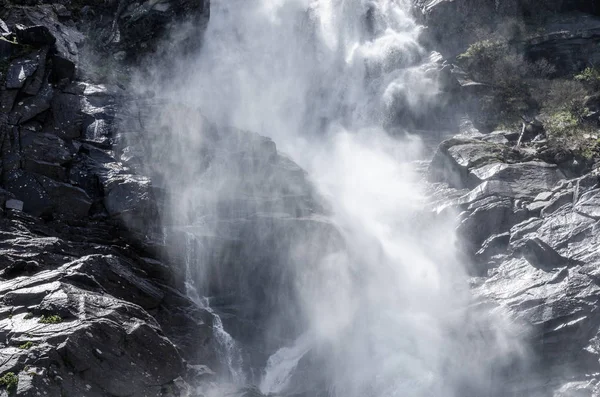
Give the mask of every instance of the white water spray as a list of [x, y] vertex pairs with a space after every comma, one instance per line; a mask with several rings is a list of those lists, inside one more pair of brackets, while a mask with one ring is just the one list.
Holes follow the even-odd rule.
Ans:
[[[194, 58], [185, 60], [172, 74], [182, 76], [160, 86], [160, 92], [172, 102], [200, 108], [205, 116], [220, 126], [230, 125], [271, 137], [283, 151], [304, 168], [332, 208], [331, 219], [345, 239], [345, 248], [333, 247], [309, 267], [301, 258], [315, 259], [314, 248], [299, 241], [287, 253], [295, 287], [291, 293], [300, 310], [298, 317], [304, 320], [297, 341], [281, 341], [265, 367], [260, 382], [261, 392], [315, 395], [314, 386], [324, 395], [340, 397], [435, 396], [454, 397], [494, 395], [494, 372], [517, 348], [500, 317], [470, 310], [470, 297], [462, 264], [457, 260], [452, 222], [431, 216], [424, 208], [426, 200], [422, 178], [415, 170], [414, 162], [428, 156], [421, 140], [406, 130], [391, 137], [383, 127], [395, 125], [397, 130], [408, 117], [427, 117], [439, 94], [430, 55], [417, 43], [420, 29], [411, 16], [409, 0], [212, 0], [211, 18], [202, 51]], [[184, 150], [187, 142], [204, 140], [202, 122], [176, 112], [162, 120], [174, 133], [163, 138], [170, 146], [163, 158], [183, 164], [163, 177], [189, 181], [171, 192], [181, 199], [170, 210], [178, 222], [200, 212], [213, 213], [206, 208], [217, 205], [238, 174], [215, 174], [214, 166], [200, 176], [192, 172], [202, 155]], [[209, 257], [193, 262], [198, 266], [209, 266]], [[235, 290], [235, 282], [227, 280], [227, 287]], [[273, 232], [262, 228], [256, 234]]]

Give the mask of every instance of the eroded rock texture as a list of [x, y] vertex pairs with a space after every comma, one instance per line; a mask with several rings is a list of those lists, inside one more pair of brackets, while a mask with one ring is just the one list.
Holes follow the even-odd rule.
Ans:
[[572, 172], [574, 157], [567, 161], [555, 161], [547, 155], [547, 142], [539, 137], [533, 142], [522, 142], [520, 147], [512, 143], [489, 143], [489, 136], [505, 134], [501, 131], [497, 133], [456, 137], [441, 143], [429, 168], [429, 179], [458, 188], [456, 200], [443, 200], [438, 210], [453, 207], [460, 213], [457, 231], [461, 239], [465, 257], [472, 265], [474, 293], [481, 299], [509, 309], [515, 320], [531, 331], [526, 338], [534, 353], [533, 373], [523, 377], [516, 375], [514, 390], [524, 395], [589, 396], [597, 394], [600, 357], [596, 348], [600, 322], [596, 310], [600, 293], [596, 273], [600, 265], [598, 199], [600, 192], [600, 174], [597, 165], [575, 177], [566, 177], [565, 173]]
[[0, 337], [1, 375], [13, 374], [18, 381], [0, 388], [0, 395], [38, 396], [178, 396], [196, 376], [201, 364], [215, 363], [213, 328], [214, 316], [181, 293], [184, 289], [167, 262], [160, 260], [153, 238], [158, 226], [158, 204], [151, 180], [122, 164], [113, 151], [117, 135], [117, 115], [129, 96], [121, 86], [102, 83], [102, 74], [92, 67], [87, 53], [101, 54], [116, 61], [131, 60], [153, 50], [172, 22], [190, 18], [197, 22], [208, 18], [208, 3], [179, 1], [165, 2], [76, 2], [66, 5], [16, 1], [3, 3], [0, 12], [0, 272]]

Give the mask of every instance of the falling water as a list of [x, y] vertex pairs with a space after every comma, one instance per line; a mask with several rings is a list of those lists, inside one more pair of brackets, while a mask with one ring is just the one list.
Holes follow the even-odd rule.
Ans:
[[192, 267], [197, 266], [198, 262], [197, 249], [199, 245], [193, 233], [187, 232], [185, 235], [186, 242], [185, 243], [186, 250], [185, 255], [185, 281], [186, 295], [198, 306], [206, 310], [213, 315], [213, 322], [212, 326], [215, 339], [216, 352], [221, 362], [228, 371], [227, 375], [234, 384], [245, 384], [245, 376], [242, 369], [243, 362], [240, 349], [234, 339], [225, 330], [221, 318], [214, 312], [210, 306], [209, 301], [206, 297], [202, 297], [195, 285]]
[[[173, 78], [156, 84], [164, 100], [178, 105], [176, 112], [165, 112], [155, 149], [164, 181], [174, 197], [170, 216], [178, 222], [198, 224], [201, 215], [203, 227], [223, 223], [209, 210], [239, 190], [227, 162], [199, 173], [202, 154], [188, 149], [188, 143], [209, 139], [204, 117], [221, 127], [231, 126], [265, 135], [308, 172], [314, 186], [330, 207], [328, 222], [343, 236], [344, 245], [333, 245], [328, 239], [298, 240], [278, 256], [295, 286], [281, 301], [292, 298], [289, 310], [279, 307], [263, 336], [269, 342], [260, 346], [278, 346], [259, 369], [261, 379], [254, 379], [263, 392], [316, 394], [312, 388], [318, 388], [323, 395], [344, 397], [431, 396], [453, 397], [499, 395], [496, 372], [518, 347], [501, 315], [474, 310], [462, 264], [457, 258], [453, 219], [434, 216], [425, 209], [427, 198], [423, 176], [416, 170], [415, 162], [431, 156], [419, 136], [410, 130], [411, 121], [436, 117], [433, 112], [440, 99], [436, 74], [436, 55], [427, 53], [419, 43], [421, 29], [411, 16], [409, 0], [212, 0], [210, 21], [201, 51], [172, 69]], [[188, 277], [198, 285], [209, 279], [211, 256], [201, 252], [189, 262], [198, 268], [188, 269]], [[222, 234], [216, 226], [207, 232], [211, 252], [223, 241], [237, 241], [233, 231]], [[224, 280], [229, 292], [248, 300], [248, 308], [256, 304], [241, 284], [247, 280]], [[287, 340], [272, 337], [269, 329], [294, 328]], [[266, 225], [253, 231], [253, 239], [274, 232]], [[187, 116], [183, 108], [200, 108], [203, 116]], [[256, 269], [250, 269], [242, 275], [251, 276]], [[249, 248], [248, 255], [261, 255]], [[206, 294], [206, 285], [197, 288]]]

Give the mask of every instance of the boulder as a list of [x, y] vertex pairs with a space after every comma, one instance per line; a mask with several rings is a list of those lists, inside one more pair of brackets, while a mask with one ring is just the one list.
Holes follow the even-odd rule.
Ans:
[[498, 161], [498, 153], [502, 147], [489, 143], [468, 139], [455, 138], [442, 142], [438, 147], [431, 162], [428, 173], [429, 180], [435, 182], [444, 182], [453, 187], [462, 188], [469, 185], [468, 174], [470, 168], [492, 162]]
[[555, 165], [537, 161], [530, 161], [516, 164], [496, 163], [485, 165], [471, 170], [469, 174], [471, 180], [480, 182], [491, 180], [499, 180], [507, 183], [511, 188], [516, 198], [527, 197], [534, 198], [538, 194], [550, 190], [563, 176]]
[[22, 201], [14, 199], [7, 199], [4, 205], [6, 209], [11, 209], [19, 211], [21, 211], [23, 210], [24, 204]]

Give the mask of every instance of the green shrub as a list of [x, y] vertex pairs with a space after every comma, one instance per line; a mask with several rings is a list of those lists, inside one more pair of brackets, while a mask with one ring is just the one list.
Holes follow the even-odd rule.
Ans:
[[55, 324], [60, 323], [62, 322], [62, 318], [58, 315], [47, 315], [49, 316], [44, 315], [40, 318], [39, 323], [46, 324]]
[[5, 387], [10, 393], [15, 392], [18, 384], [18, 377], [15, 373], [11, 372], [9, 372], [0, 377], [0, 385], [1, 387]]
[[580, 73], [574, 76], [574, 80], [581, 82], [594, 88], [595, 89], [600, 88], [600, 68], [594, 67], [588, 67]]
[[19, 346], [19, 349], [27, 350], [34, 346], [34, 343], [30, 341], [27, 341]]

